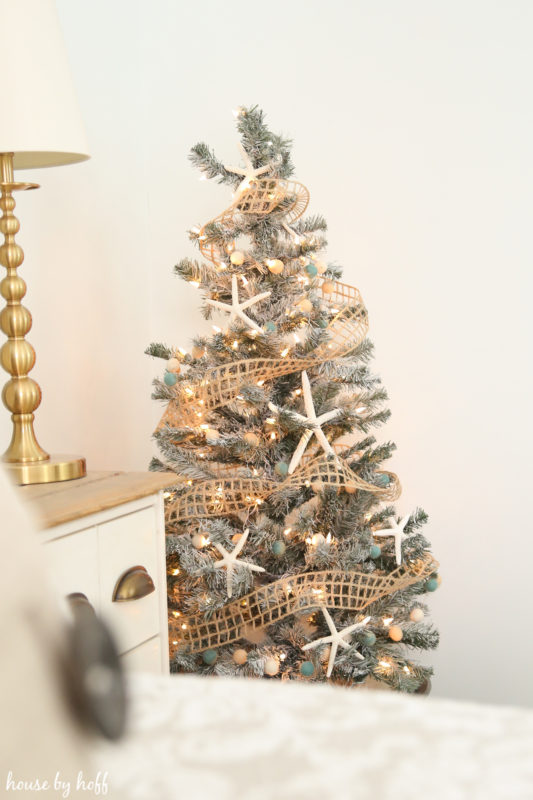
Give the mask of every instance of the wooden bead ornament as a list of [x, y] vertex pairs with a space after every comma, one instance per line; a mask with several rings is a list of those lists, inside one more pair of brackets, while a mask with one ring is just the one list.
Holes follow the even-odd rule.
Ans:
[[233, 659], [236, 664], [242, 666], [247, 662], [247, 653], [244, 649], [240, 648], [235, 650], [233, 654]]
[[268, 658], [265, 660], [264, 673], [270, 676], [275, 676], [279, 671], [279, 663], [277, 659], [272, 658]]
[[220, 438], [220, 433], [216, 429], [212, 429], [210, 428], [205, 431], [205, 437], [207, 442], [215, 442], [219, 440]]
[[331, 281], [324, 281], [321, 288], [322, 288], [322, 292], [327, 295], [331, 294], [335, 291], [335, 287], [333, 282]]
[[173, 357], [168, 360], [166, 366], [167, 371], [170, 372], [179, 373], [181, 369], [180, 365], [180, 361], [176, 358]]
[[397, 625], [393, 625], [389, 627], [388, 632], [389, 637], [392, 641], [397, 642], [401, 641], [403, 637], [403, 632], [401, 628]]
[[236, 533], [232, 535], [231, 539], [234, 544], [238, 543], [242, 537], [242, 533]]
[[324, 488], [324, 484], [320, 481], [313, 481], [311, 485], [311, 488], [315, 494], [319, 494], [322, 490]]
[[244, 254], [240, 251], [233, 251], [235, 252], [231, 253], [230, 258], [231, 263], [235, 266], [241, 266], [244, 262], [245, 258]]
[[260, 437], [253, 432], [248, 432], [244, 434], [243, 439], [249, 446], [253, 447], [257, 447], [260, 442]]
[[268, 259], [266, 262], [267, 267], [272, 274], [278, 275], [282, 273], [284, 268], [284, 263], [279, 259]]
[[411, 610], [411, 611], [409, 616], [411, 621], [416, 622], [421, 622], [424, 618], [424, 612], [421, 608], [417, 607], [416, 607]]
[[196, 345], [195, 344], [192, 348], [191, 353], [193, 357], [193, 358], [198, 359], [202, 358], [205, 354], [206, 351], [204, 347]]
[[347, 483], [344, 487], [346, 493], [350, 494], [354, 494], [357, 490], [357, 488], [355, 484], [351, 483]]

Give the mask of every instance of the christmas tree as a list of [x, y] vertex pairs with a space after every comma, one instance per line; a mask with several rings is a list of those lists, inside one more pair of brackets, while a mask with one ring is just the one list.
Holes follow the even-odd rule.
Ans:
[[162, 457], [152, 459], [151, 470], [175, 470], [176, 484], [166, 497], [171, 664], [174, 671], [340, 682], [351, 686], [375, 679], [403, 691], [416, 691], [425, 684], [432, 670], [413, 661], [412, 651], [437, 647], [438, 634], [427, 622], [423, 595], [439, 586], [437, 568], [421, 530], [428, 518], [421, 508], [398, 516], [393, 504], [402, 491], [397, 476], [381, 467], [395, 449], [391, 442], [378, 443], [370, 431], [388, 420], [385, 390], [367, 366], [372, 354], [366, 310], [358, 290], [340, 282], [342, 269], [324, 260], [326, 222], [320, 215], [304, 217], [310, 195], [305, 187], [294, 180], [289, 140], [270, 131], [259, 108], [240, 108], [236, 114], [243, 167], [225, 165], [205, 143], [193, 146], [190, 157], [205, 177], [230, 186], [234, 194], [228, 208], [211, 221], [189, 231], [203, 258], [180, 260], [174, 272], [203, 291], [205, 319], [214, 319], [213, 336], [196, 336], [190, 353], [157, 343], [146, 351], [166, 361], [164, 379], [155, 381], [154, 397], [167, 405], [155, 436]]

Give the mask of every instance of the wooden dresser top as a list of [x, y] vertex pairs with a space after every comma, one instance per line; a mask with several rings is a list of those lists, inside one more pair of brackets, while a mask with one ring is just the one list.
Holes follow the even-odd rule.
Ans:
[[49, 528], [105, 510], [127, 502], [153, 494], [164, 488], [177, 484], [176, 473], [146, 472], [92, 471], [87, 473], [86, 477], [75, 480], [44, 484], [36, 484], [20, 487], [18, 491], [24, 503], [28, 503], [42, 529]]

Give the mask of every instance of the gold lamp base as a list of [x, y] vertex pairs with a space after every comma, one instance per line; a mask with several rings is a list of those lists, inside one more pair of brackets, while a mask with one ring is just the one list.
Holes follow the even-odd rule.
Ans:
[[2, 462], [4, 468], [16, 483], [20, 485], [48, 483], [77, 479], [86, 476], [86, 465], [85, 458], [68, 455], [55, 455], [46, 460], [26, 463], [20, 462]]
[[77, 479], [86, 475], [86, 463], [83, 457], [61, 455], [51, 456], [38, 444], [33, 427], [34, 412], [41, 402], [41, 391], [39, 386], [28, 374], [35, 364], [35, 350], [24, 337], [31, 328], [32, 320], [30, 312], [20, 302], [26, 292], [26, 284], [17, 271], [24, 259], [23, 249], [15, 242], [15, 235], [19, 230], [19, 221], [14, 215], [15, 201], [13, 197], [13, 191], [38, 188], [38, 184], [20, 183], [13, 181], [13, 153], [0, 153], [0, 233], [4, 235], [4, 242], [0, 246], [0, 263], [6, 270], [6, 275], [0, 282], [0, 294], [6, 301], [6, 305], [0, 312], [0, 328], [8, 337], [0, 349], [0, 365], [12, 376], [2, 390], [2, 400], [11, 413], [13, 431], [10, 445], [1, 460], [15, 482], [24, 485], [56, 482]]

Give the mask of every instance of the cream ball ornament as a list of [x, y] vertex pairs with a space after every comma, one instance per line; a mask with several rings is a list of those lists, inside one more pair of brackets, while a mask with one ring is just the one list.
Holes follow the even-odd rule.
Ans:
[[197, 549], [201, 549], [206, 546], [208, 542], [208, 538], [202, 533], [197, 533], [192, 536], [192, 542], [193, 546]]
[[181, 371], [180, 362], [178, 359], [173, 357], [168, 360], [166, 366], [167, 371], [175, 373], [179, 373]]
[[264, 670], [265, 674], [271, 676], [275, 676], [279, 671], [279, 663], [277, 659], [273, 658], [267, 658], [265, 661]]
[[424, 618], [424, 612], [421, 608], [417, 607], [416, 607], [411, 610], [409, 617], [410, 615], [410, 620], [414, 622], [421, 622]]
[[240, 251], [233, 251], [235, 252], [231, 253], [230, 258], [231, 263], [235, 266], [241, 266], [244, 262], [245, 258], [243, 253]]
[[324, 483], [320, 480], [315, 480], [311, 483], [311, 487], [314, 493], [317, 494], [321, 492], [322, 491], [324, 487]]
[[241, 666], [247, 662], [247, 653], [244, 649], [240, 648], [235, 650], [233, 654], [233, 659], [235, 663]]
[[219, 440], [220, 438], [220, 433], [216, 429], [208, 428], [205, 432], [205, 437], [208, 442], [215, 442]]
[[248, 432], [244, 434], [243, 439], [249, 446], [253, 447], [257, 447], [260, 442], [260, 437], [253, 432]]
[[323, 274], [325, 273], [327, 269], [327, 265], [322, 261], [316, 258], [314, 262], [317, 269], [318, 274]]
[[297, 305], [300, 311], [304, 313], [309, 313], [313, 310], [313, 306], [312, 302], [308, 299], [304, 298], [298, 302]]
[[388, 632], [389, 637], [392, 641], [397, 642], [401, 641], [403, 637], [403, 632], [401, 628], [397, 625], [393, 625], [389, 627]]

